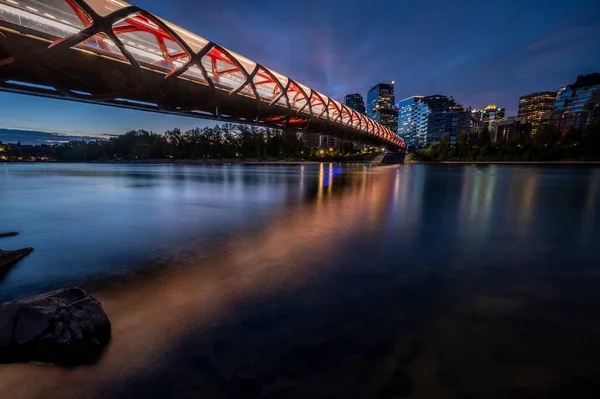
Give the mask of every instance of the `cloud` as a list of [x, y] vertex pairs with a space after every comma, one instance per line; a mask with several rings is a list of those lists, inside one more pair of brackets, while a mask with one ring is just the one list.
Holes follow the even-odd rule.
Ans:
[[594, 27], [590, 26], [581, 26], [551, 34], [550, 35], [540, 38], [522, 47], [517, 53], [520, 54], [530, 54], [542, 51], [547, 51], [554, 48], [567, 46], [580, 40], [584, 40], [590, 34], [594, 32]]
[[23, 144], [28, 145], [50, 144], [67, 142], [71, 141], [92, 140], [98, 140], [100, 137], [88, 136], [77, 136], [46, 132], [28, 130], [6, 129], [0, 129], [0, 142], [7, 143], [15, 143], [19, 141]]

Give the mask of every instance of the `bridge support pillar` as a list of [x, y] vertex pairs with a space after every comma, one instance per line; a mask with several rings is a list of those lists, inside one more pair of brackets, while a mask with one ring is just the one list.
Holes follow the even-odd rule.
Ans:
[[405, 155], [406, 155], [405, 151], [386, 151], [385, 155], [382, 161], [380, 162], [383, 164], [403, 164], [405, 159]]

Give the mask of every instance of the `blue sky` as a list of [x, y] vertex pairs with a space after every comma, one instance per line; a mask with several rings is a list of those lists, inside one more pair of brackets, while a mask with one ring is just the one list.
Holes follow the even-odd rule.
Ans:
[[[135, 4], [273, 69], [340, 100], [348, 93], [359, 92], [364, 95], [374, 83], [395, 80], [397, 100], [413, 95], [445, 94], [454, 96], [462, 105], [483, 107], [491, 102], [506, 107], [509, 115], [516, 114], [518, 97], [535, 91], [552, 90], [573, 82], [579, 73], [600, 72], [600, 2], [595, 0], [551, 1], [504, 1], [500, 2], [458, 1], [350, 0], [306, 0], [301, 2], [274, 0], [171, 0], [136, 0]], [[208, 121], [0, 93], [0, 128], [39, 130], [73, 134], [120, 134], [130, 130], [142, 128], [159, 132], [175, 127], [183, 129], [215, 124]]]

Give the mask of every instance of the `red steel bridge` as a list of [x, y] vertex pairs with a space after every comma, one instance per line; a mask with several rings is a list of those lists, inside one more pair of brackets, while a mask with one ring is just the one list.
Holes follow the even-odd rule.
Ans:
[[405, 142], [393, 132], [365, 116], [298, 82], [121, 0], [0, 0], [0, 90], [5, 91], [195, 117], [261, 125], [304, 132], [319, 133], [385, 147], [393, 151], [404, 150]]

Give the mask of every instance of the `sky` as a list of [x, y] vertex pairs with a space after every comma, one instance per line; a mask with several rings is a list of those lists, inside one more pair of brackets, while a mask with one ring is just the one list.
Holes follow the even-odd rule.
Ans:
[[[574, 82], [579, 73], [600, 72], [600, 0], [584, 0], [455, 1], [355, 0], [315, 0], [293, 1], [271, 0], [134, 0], [134, 4], [336, 99], [342, 101], [345, 94], [359, 92], [364, 96], [375, 83], [395, 81], [396, 101], [415, 95], [441, 94], [452, 96], [464, 106], [482, 107], [494, 103], [507, 109], [507, 116], [516, 115], [519, 96], [537, 91], [552, 90]], [[210, 121], [10, 94], [0, 92], [0, 128], [47, 131], [75, 135], [121, 134], [133, 129], [144, 129], [159, 132], [176, 127], [184, 129], [215, 124]]]

